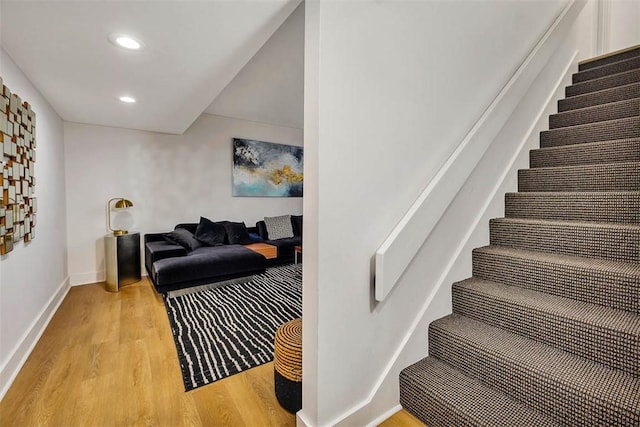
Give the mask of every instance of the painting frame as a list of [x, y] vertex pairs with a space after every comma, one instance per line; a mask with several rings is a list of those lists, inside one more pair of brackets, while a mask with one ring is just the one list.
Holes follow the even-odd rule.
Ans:
[[304, 173], [303, 169], [304, 159], [304, 149], [300, 146], [291, 145], [241, 138], [232, 138], [232, 197], [303, 197]]

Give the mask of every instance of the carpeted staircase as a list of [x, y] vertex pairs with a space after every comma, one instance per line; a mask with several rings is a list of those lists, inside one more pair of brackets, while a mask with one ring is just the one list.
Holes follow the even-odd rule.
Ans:
[[505, 218], [490, 220], [490, 245], [473, 250], [473, 277], [452, 285], [453, 313], [430, 324], [428, 357], [404, 369], [400, 375], [400, 399], [402, 406], [429, 426], [640, 426], [640, 45], [627, 51], [581, 63], [564, 100], [558, 102], [558, 114], [550, 115], [550, 130], [540, 133], [540, 149], [530, 151], [530, 169], [518, 171], [519, 192], [505, 195]]

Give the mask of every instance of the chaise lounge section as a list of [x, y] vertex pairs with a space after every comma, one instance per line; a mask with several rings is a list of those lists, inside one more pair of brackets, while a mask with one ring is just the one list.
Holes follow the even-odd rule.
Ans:
[[[161, 293], [228, 280], [260, 274], [265, 272], [267, 265], [265, 257], [241, 244], [223, 244], [216, 246], [211, 246], [195, 243], [191, 246], [167, 241], [166, 233], [153, 233], [144, 235], [145, 247], [145, 268], [156, 290]], [[175, 231], [184, 230], [183, 236], [194, 235], [199, 223], [176, 224]]]

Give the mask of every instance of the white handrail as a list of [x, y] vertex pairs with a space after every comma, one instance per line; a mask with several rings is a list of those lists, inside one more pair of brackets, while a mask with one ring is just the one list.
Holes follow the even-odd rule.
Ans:
[[[375, 253], [375, 298], [379, 301], [383, 301], [395, 285], [428, 237], [437, 223], [517, 105], [517, 101], [528, 89], [539, 72], [553, 52], [551, 38], [556, 40], [569, 30], [566, 28], [556, 31], [563, 19], [568, 18], [573, 22], [586, 2], [582, 0], [570, 2], [564, 9], [481, 116], [400, 221]], [[547, 58], [540, 62], [539, 57]]]

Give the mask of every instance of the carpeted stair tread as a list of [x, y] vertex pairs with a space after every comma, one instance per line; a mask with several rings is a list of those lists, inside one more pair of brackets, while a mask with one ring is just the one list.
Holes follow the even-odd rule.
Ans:
[[496, 390], [489, 387], [433, 357], [427, 357], [402, 370], [400, 374], [400, 402], [404, 408], [408, 410], [429, 427], [468, 426], [502, 426], [515, 425], [523, 427], [552, 426], [558, 425], [552, 419]]
[[531, 192], [509, 193], [505, 194], [505, 217], [512, 218], [526, 218], [558, 220], [602, 222], [640, 224], [640, 191], [618, 192], [608, 191], [610, 192]]
[[572, 75], [572, 83], [574, 84], [606, 76], [640, 68], [640, 59], [639, 55], [634, 57], [625, 59], [591, 68], [587, 70], [582, 70]]
[[640, 264], [600, 259], [595, 259], [491, 245], [474, 249], [472, 255], [473, 277], [513, 286], [520, 287], [576, 300], [640, 314]]
[[612, 163], [623, 162], [640, 162], [640, 138], [625, 139], [580, 144], [574, 145], [567, 145], [530, 150], [530, 164], [532, 168], [582, 165]]
[[564, 127], [624, 118], [636, 116], [640, 116], [640, 98], [633, 98], [631, 99], [577, 109], [552, 115], [549, 118], [549, 125], [550, 129], [556, 129]]
[[640, 355], [640, 316], [632, 313], [552, 295], [515, 286], [511, 286], [476, 278], [471, 278], [454, 284], [452, 290], [453, 312], [475, 319], [549, 345], [602, 364], [611, 368], [618, 369], [637, 377], [640, 373], [638, 363]]
[[579, 95], [563, 99], [558, 101], [558, 113], [604, 104], [640, 97], [640, 82], [630, 84], [588, 93], [583, 95]]
[[551, 417], [557, 422], [567, 425], [604, 425], [637, 426], [640, 421], [640, 379], [624, 372], [606, 367], [600, 364], [473, 319], [455, 313], [430, 323], [429, 331], [429, 355], [445, 361], [453, 367], [495, 389], [506, 394]]
[[619, 73], [587, 81], [574, 84], [566, 87], [565, 91], [565, 95], [567, 98], [588, 93], [630, 84], [640, 82], [640, 68], [628, 71]]
[[565, 145], [633, 138], [640, 138], [640, 116], [634, 116], [625, 118], [578, 125], [555, 129], [548, 130], [540, 132], [540, 148]]
[[625, 49], [613, 54], [584, 61], [579, 64], [579, 70], [581, 71], [620, 61], [626, 59], [638, 56], [640, 56], [640, 45]]
[[606, 191], [640, 191], [640, 162], [619, 162], [604, 164], [546, 167], [542, 168], [524, 169], [518, 171], [518, 192], [552, 192], [556, 191], [573, 192]]
[[533, 219], [496, 218], [490, 220], [490, 239], [491, 245], [498, 245], [524, 249], [590, 258], [602, 258], [627, 262], [640, 263], [640, 226], [636, 225], [581, 222], [573, 221], [554, 221]]

